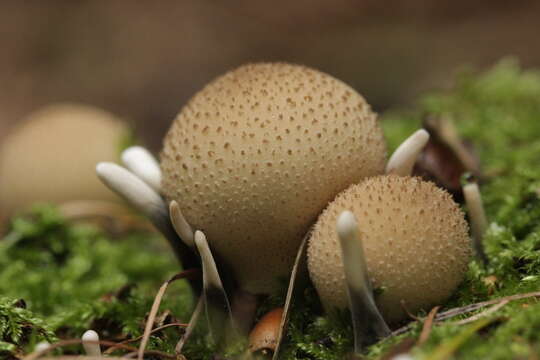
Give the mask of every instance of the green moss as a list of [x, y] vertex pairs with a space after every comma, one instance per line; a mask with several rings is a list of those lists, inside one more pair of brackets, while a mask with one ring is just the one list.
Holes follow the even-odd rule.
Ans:
[[32, 346], [41, 341], [53, 342], [57, 339], [51, 328], [40, 318], [32, 312], [26, 309], [23, 301], [11, 300], [4, 297], [0, 297], [0, 358], [7, 357], [11, 355], [20, 354], [24, 353], [24, 348], [29, 345]]
[[[39, 205], [31, 213], [15, 218], [12, 222], [11, 231], [0, 245], [0, 294], [13, 299], [24, 299], [34, 315], [63, 338], [76, 338], [89, 328], [97, 329], [104, 338], [119, 339], [138, 336], [142, 334], [145, 317], [151, 306], [156, 292], [161, 283], [180, 269], [163, 240], [156, 235], [147, 233], [127, 234], [119, 238], [108, 235], [94, 226], [68, 224], [60, 215], [54, 207]], [[182, 321], [187, 321], [193, 303], [191, 293], [185, 281], [173, 285], [161, 308], [170, 310]], [[162, 338], [154, 337], [149, 345], [161, 348]], [[13, 338], [12, 344], [20, 345], [17, 339]], [[122, 294], [115, 296], [118, 291], [123, 289]]]
[[[66, 223], [52, 207], [39, 207], [31, 215], [15, 218], [12, 231], [0, 245], [0, 292], [4, 297], [0, 302], [0, 351], [12, 355], [30, 351], [36, 340], [77, 337], [87, 328], [97, 328], [104, 338], [120, 340], [142, 334], [144, 321], [159, 285], [179, 269], [160, 237], [147, 233], [112, 236], [94, 227]], [[464, 73], [458, 77], [453, 90], [424, 96], [414, 108], [383, 113], [383, 126], [392, 150], [417, 128], [426, 112], [450, 117], [456, 124], [460, 133], [475, 144], [487, 178], [481, 188], [490, 223], [485, 241], [490, 264], [485, 268], [472, 261], [464, 282], [445, 306], [445, 309], [513, 294], [540, 290], [540, 199], [536, 190], [540, 188], [540, 72], [521, 71], [514, 61], [506, 60], [484, 74]], [[425, 344], [412, 350], [417, 356], [430, 359], [447, 350], [455, 358], [473, 359], [486, 358], [495, 359], [526, 358], [540, 349], [540, 304], [532, 298], [508, 304], [493, 315], [489, 324], [455, 325], [455, 321], [474, 314], [463, 315], [436, 326]], [[347, 313], [324, 315], [314, 289], [308, 286], [295, 300], [282, 359], [342, 359], [352, 349], [351, 328]], [[186, 321], [193, 305], [190, 292], [184, 282], [172, 286], [161, 308], [170, 310], [177, 320]], [[416, 324], [407, 333], [384, 340], [366, 349], [365, 358], [376, 359], [407, 338], [417, 338], [422, 324]], [[202, 326], [185, 351], [189, 359], [208, 359], [215, 350]], [[180, 333], [175, 327], [151, 336], [150, 347], [171, 353]], [[267, 300], [262, 309], [268, 309], [283, 302], [283, 293]], [[128, 284], [137, 285], [122, 296], [104, 296]], [[28, 309], [16, 308], [15, 301], [21, 298], [27, 301]], [[229, 348], [229, 353], [242, 353], [241, 345]], [[31, 324], [29, 334], [21, 324]], [[66, 351], [80, 352], [79, 346]]]
[[[540, 287], [540, 199], [537, 192], [540, 186], [540, 73], [535, 71], [522, 72], [513, 60], [505, 60], [488, 72], [479, 76], [468, 73], [462, 74], [457, 80], [456, 89], [446, 93], [428, 95], [420, 101], [418, 107], [411, 111], [387, 114], [383, 123], [390, 142], [395, 147], [404, 135], [414, 130], [426, 112], [450, 117], [458, 127], [460, 134], [473, 142], [481, 160], [484, 172], [488, 178], [481, 188], [485, 206], [491, 224], [485, 239], [490, 265], [485, 269], [475, 262], [471, 264], [467, 277], [457, 293], [446, 306], [447, 308], [524, 292], [537, 291]], [[456, 356], [473, 359], [484, 358], [503, 359], [525, 357], [537, 350], [539, 343], [534, 333], [540, 324], [540, 308], [534, 299], [528, 299], [532, 306], [525, 309], [518, 303], [508, 305], [496, 314], [508, 317], [473, 336], [460, 349]], [[435, 328], [429, 342], [416, 353], [428, 356], [432, 349], [449, 341], [463, 331], [463, 327], [448, 324]], [[488, 286], [483, 280], [489, 276], [496, 276], [496, 285]]]

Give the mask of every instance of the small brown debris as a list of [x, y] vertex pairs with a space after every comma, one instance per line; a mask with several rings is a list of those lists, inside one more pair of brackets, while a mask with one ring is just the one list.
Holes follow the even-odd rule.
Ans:
[[276, 308], [263, 316], [251, 332], [249, 336], [249, 348], [251, 352], [262, 351], [273, 353], [277, 345], [277, 340], [279, 336], [279, 331], [283, 313], [283, 308]]

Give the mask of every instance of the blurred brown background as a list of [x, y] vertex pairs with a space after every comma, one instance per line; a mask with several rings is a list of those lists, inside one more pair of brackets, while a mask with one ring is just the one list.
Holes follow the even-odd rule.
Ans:
[[347, 82], [364, 94], [377, 111], [413, 100], [418, 93], [428, 89], [447, 86], [455, 71], [464, 65], [487, 67], [506, 55], [516, 56], [524, 67], [540, 66], [539, 25], [540, 1], [454, 1], [290, 0], [258, 1], [244, 0], [110, 1], [13, 1], [0, 2], [0, 139], [8, 127], [36, 108], [56, 101], [76, 101], [95, 105], [111, 111], [136, 124], [138, 134], [155, 150], [159, 149], [161, 137], [175, 115], [191, 95], [214, 77], [229, 69], [249, 61], [280, 60], [301, 63], [321, 69]]

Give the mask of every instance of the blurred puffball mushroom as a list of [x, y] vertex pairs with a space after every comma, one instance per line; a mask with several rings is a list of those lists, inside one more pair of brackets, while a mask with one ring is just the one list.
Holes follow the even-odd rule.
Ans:
[[391, 360], [414, 360], [414, 357], [411, 355], [407, 353], [402, 353], [404, 354], [399, 354], [391, 358]]
[[87, 355], [90, 356], [101, 357], [101, 349], [99, 343], [99, 336], [97, 332], [93, 330], [87, 330], [82, 336], [82, 341], [83, 347]]
[[8, 134], [0, 146], [0, 212], [7, 216], [35, 202], [45, 202], [60, 203], [72, 200], [119, 200], [98, 182], [93, 173], [96, 162], [104, 160], [115, 160], [119, 158], [122, 144], [131, 135], [128, 126], [110, 113], [90, 106], [71, 104], [59, 104], [46, 107], [33, 113], [23, 122]]
[[318, 219], [309, 242], [308, 251], [308, 266], [311, 277], [325, 307], [347, 308], [348, 303], [343, 261], [335, 226], [338, 216], [345, 210], [350, 210], [357, 218], [360, 237], [364, 251], [368, 274], [374, 289], [380, 290], [375, 299], [379, 310], [386, 321], [392, 323], [403, 319], [406, 315], [401, 305], [403, 300], [408, 310], [414, 313], [421, 309], [426, 309], [447, 299], [463, 279], [472, 250], [468, 234], [468, 227], [463, 213], [447, 192], [417, 178], [386, 175], [367, 179], [357, 185], [353, 185], [336, 197]]
[[191, 99], [176, 118], [165, 139], [161, 159], [163, 177], [162, 190], [168, 201], [176, 200], [187, 222], [195, 229], [203, 229], [213, 250], [222, 261], [232, 269], [240, 288], [253, 294], [268, 293], [279, 288], [279, 277], [287, 276], [292, 266], [298, 246], [309, 227], [331, 199], [348, 186], [366, 177], [383, 173], [386, 159], [386, 145], [375, 115], [362, 96], [349, 86], [331, 76], [303, 66], [280, 63], [260, 63], [242, 66], [214, 80]]
[[43, 341], [38, 343], [37, 343], [34, 350], [35, 352], [39, 352], [47, 350], [51, 345], [51, 344], [45, 341]]

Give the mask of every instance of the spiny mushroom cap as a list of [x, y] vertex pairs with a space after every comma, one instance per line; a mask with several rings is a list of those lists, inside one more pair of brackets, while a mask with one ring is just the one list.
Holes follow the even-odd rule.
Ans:
[[349, 185], [367, 176], [381, 173], [384, 169], [386, 150], [382, 132], [368, 104], [358, 93], [342, 82], [328, 75], [306, 67], [281, 63], [262, 63], [243, 66], [216, 79], [193, 97], [176, 118], [165, 139], [161, 159], [163, 174], [163, 190], [168, 200], [177, 200], [187, 220], [196, 228], [204, 230], [213, 249], [225, 263], [231, 266], [241, 286], [252, 293], [267, 293], [278, 287], [278, 277], [288, 277], [299, 244], [309, 227], [331, 199]]
[[39, 201], [60, 203], [69, 200], [116, 200], [116, 196], [102, 185], [95, 176], [95, 164], [99, 161], [114, 161], [119, 158], [121, 143], [129, 133], [127, 126], [108, 113], [93, 107], [73, 104], [61, 104], [46, 107], [32, 114], [11, 132], [0, 146], [0, 208], [8, 213]]
[[414, 313], [421, 309], [429, 310], [431, 306], [441, 303], [450, 295], [463, 278], [472, 251], [468, 234], [468, 227], [461, 210], [446, 191], [436, 187], [433, 183], [423, 181], [418, 178], [393, 176], [378, 176], [353, 185], [339, 195], [320, 216], [308, 244], [308, 265], [310, 276], [326, 308], [346, 308], [348, 304], [341, 251], [336, 229], [336, 221], [341, 212], [347, 210], [352, 211], [357, 219], [369, 275], [374, 289], [380, 288], [383, 292], [375, 297], [379, 309], [387, 321], [394, 322], [402, 319], [405, 314], [400, 303], [403, 299], [407, 309]]

